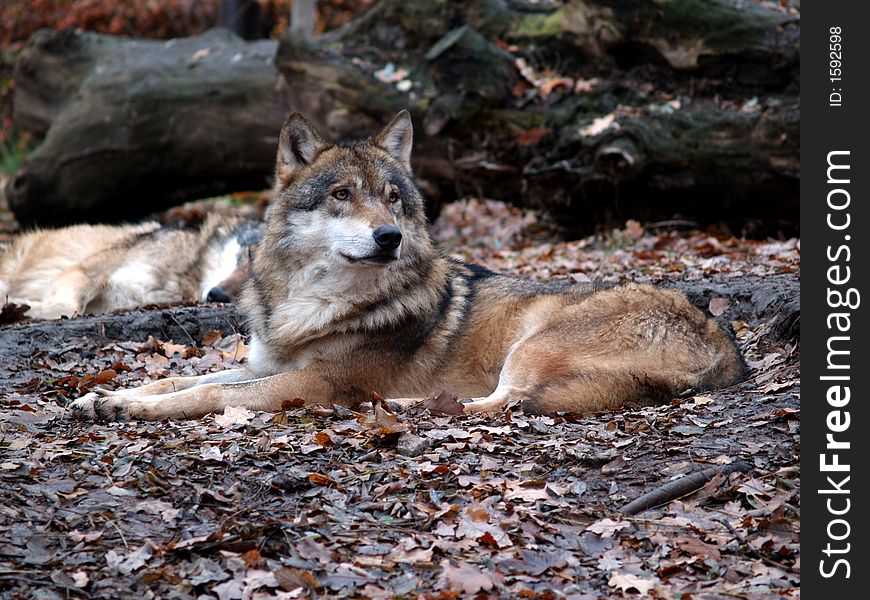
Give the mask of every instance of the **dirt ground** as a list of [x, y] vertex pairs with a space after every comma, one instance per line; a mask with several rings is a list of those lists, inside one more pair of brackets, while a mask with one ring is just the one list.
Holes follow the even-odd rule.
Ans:
[[[667, 405], [586, 416], [537, 417], [515, 412], [493, 419], [434, 415], [423, 409], [393, 414], [379, 406], [366, 412], [288, 405], [277, 415], [232, 409], [197, 421], [94, 424], [69, 420], [63, 406], [97, 384], [122, 387], [173, 374], [203, 373], [243, 362], [247, 349], [232, 307], [166, 307], [108, 316], [0, 328], [0, 598], [219, 598], [619, 598], [748, 598], [799, 597], [799, 412], [799, 241], [739, 241], [722, 232], [679, 231], [680, 223], [628, 224], [624, 229], [568, 243], [536, 216], [488, 202], [470, 201], [450, 206], [432, 230], [451, 252], [495, 268], [535, 277], [609, 281], [642, 280], [678, 288], [733, 330], [752, 372], [748, 381], [729, 389], [677, 398]], [[743, 462], [749, 471], [714, 476], [691, 492], [633, 516], [621, 510], [629, 501], [694, 472]]]

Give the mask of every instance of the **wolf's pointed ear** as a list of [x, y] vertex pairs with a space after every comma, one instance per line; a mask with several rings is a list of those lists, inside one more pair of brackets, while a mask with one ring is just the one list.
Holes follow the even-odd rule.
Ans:
[[378, 135], [373, 138], [374, 143], [385, 150], [410, 173], [411, 169], [410, 160], [413, 142], [413, 128], [410, 115], [407, 110], [401, 110], [392, 120]]
[[285, 186], [291, 181], [299, 169], [310, 163], [327, 144], [320, 136], [315, 127], [298, 112], [293, 112], [286, 119], [279, 136], [279, 143], [276, 167], [276, 185]]

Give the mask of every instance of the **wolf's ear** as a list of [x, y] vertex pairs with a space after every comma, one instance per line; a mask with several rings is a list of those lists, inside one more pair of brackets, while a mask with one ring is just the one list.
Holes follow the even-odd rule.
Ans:
[[310, 163], [327, 144], [320, 136], [315, 127], [298, 112], [293, 112], [286, 119], [279, 136], [279, 143], [276, 168], [276, 185], [285, 186], [292, 180], [298, 170]]
[[413, 141], [413, 128], [410, 115], [407, 110], [401, 110], [392, 120], [378, 135], [373, 138], [374, 143], [385, 150], [410, 173], [411, 169], [410, 160]]

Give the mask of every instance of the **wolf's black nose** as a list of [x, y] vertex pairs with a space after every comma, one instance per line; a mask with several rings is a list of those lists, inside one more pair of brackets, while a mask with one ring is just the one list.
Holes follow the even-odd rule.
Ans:
[[221, 288], [216, 286], [210, 289], [205, 299], [209, 302], [213, 302], [228, 303], [232, 301], [232, 300]]
[[402, 238], [402, 234], [398, 227], [391, 225], [386, 225], [376, 228], [373, 233], [373, 236], [377, 244], [381, 249], [388, 250], [394, 250], [400, 245]]

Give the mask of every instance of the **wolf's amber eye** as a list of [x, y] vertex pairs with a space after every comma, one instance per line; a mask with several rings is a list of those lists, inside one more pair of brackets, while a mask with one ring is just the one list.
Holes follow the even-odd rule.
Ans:
[[334, 191], [332, 195], [338, 200], [345, 200], [349, 199], [350, 195], [347, 189], [341, 188]]
[[400, 197], [399, 193], [395, 190], [391, 190], [389, 194], [389, 198], [390, 202], [394, 203], [398, 201]]

